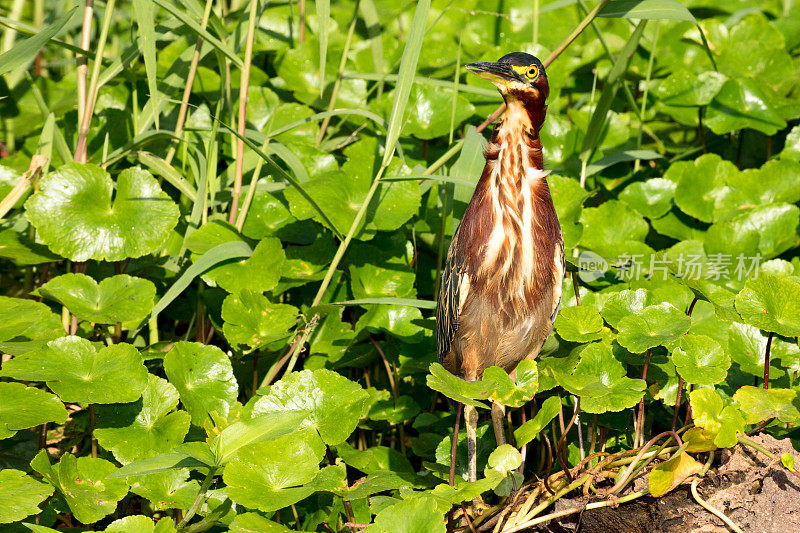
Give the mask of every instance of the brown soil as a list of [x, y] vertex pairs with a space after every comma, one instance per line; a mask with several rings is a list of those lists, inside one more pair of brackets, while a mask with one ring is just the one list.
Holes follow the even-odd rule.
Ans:
[[[789, 473], [780, 465], [749, 447], [739, 445], [733, 449], [723, 451], [716, 465], [722, 465], [711, 470], [698, 486], [699, 493], [710, 505], [720, 510], [745, 532], [772, 533], [785, 533], [800, 532], [800, 479]], [[547, 524], [531, 531], [597, 533], [723, 533], [730, 531], [722, 521], [703, 508], [692, 498], [688, 482], [660, 498], [644, 498], [620, 505], [616, 508], [604, 508], [585, 511], [580, 517], [576, 516]], [[800, 465], [800, 456], [792, 447], [788, 439], [779, 441], [768, 435], [759, 435], [752, 439], [779, 456], [785, 452], [792, 453]], [[581, 499], [569, 500], [558, 501], [556, 510], [581, 506]]]

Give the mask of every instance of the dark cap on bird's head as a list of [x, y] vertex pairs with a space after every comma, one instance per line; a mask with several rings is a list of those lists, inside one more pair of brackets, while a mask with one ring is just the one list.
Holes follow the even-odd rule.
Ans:
[[521, 98], [532, 98], [539, 97], [543, 102], [550, 92], [544, 66], [537, 57], [523, 52], [514, 52], [504, 56], [496, 62], [476, 62], [467, 64], [466, 68], [477, 75], [491, 81], [503, 95], [515, 95]]

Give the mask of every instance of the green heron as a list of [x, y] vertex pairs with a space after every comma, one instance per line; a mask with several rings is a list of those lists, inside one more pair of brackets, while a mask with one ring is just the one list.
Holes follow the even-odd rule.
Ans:
[[[564, 272], [563, 238], [543, 167], [542, 147], [539, 134], [544, 121], [549, 87], [543, 64], [534, 56], [519, 52], [506, 55], [496, 62], [478, 62], [465, 65], [470, 71], [491, 81], [503, 96], [507, 107], [502, 121], [495, 127], [491, 142], [485, 152], [486, 164], [469, 204], [449, 248], [443, 273], [437, 311], [438, 360], [450, 372], [469, 381], [481, 379], [484, 369], [498, 365], [513, 377], [519, 361], [535, 358], [552, 329], [560, 305]], [[469, 481], [476, 480], [476, 436], [478, 415], [475, 407], [465, 406]], [[505, 407], [493, 401], [492, 422], [498, 445], [506, 443], [503, 423]]]

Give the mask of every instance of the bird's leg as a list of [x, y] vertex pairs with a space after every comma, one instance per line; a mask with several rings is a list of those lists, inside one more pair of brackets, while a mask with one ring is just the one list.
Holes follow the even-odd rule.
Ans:
[[476, 444], [478, 416], [477, 410], [474, 406], [464, 405], [464, 413], [467, 436], [468, 477], [468, 482], [475, 482], [477, 478], [477, 467]]
[[492, 405], [491, 413], [494, 432], [496, 437], [497, 445], [500, 446], [507, 443], [506, 442], [504, 423], [505, 413], [505, 406], [495, 401]]

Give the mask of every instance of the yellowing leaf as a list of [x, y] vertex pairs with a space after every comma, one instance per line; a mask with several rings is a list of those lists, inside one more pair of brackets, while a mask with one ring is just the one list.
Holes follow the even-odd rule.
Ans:
[[650, 474], [648, 483], [651, 495], [655, 497], [660, 497], [678, 486], [690, 476], [699, 473], [702, 469], [702, 465], [684, 451], [678, 455], [661, 464], [654, 468]]

